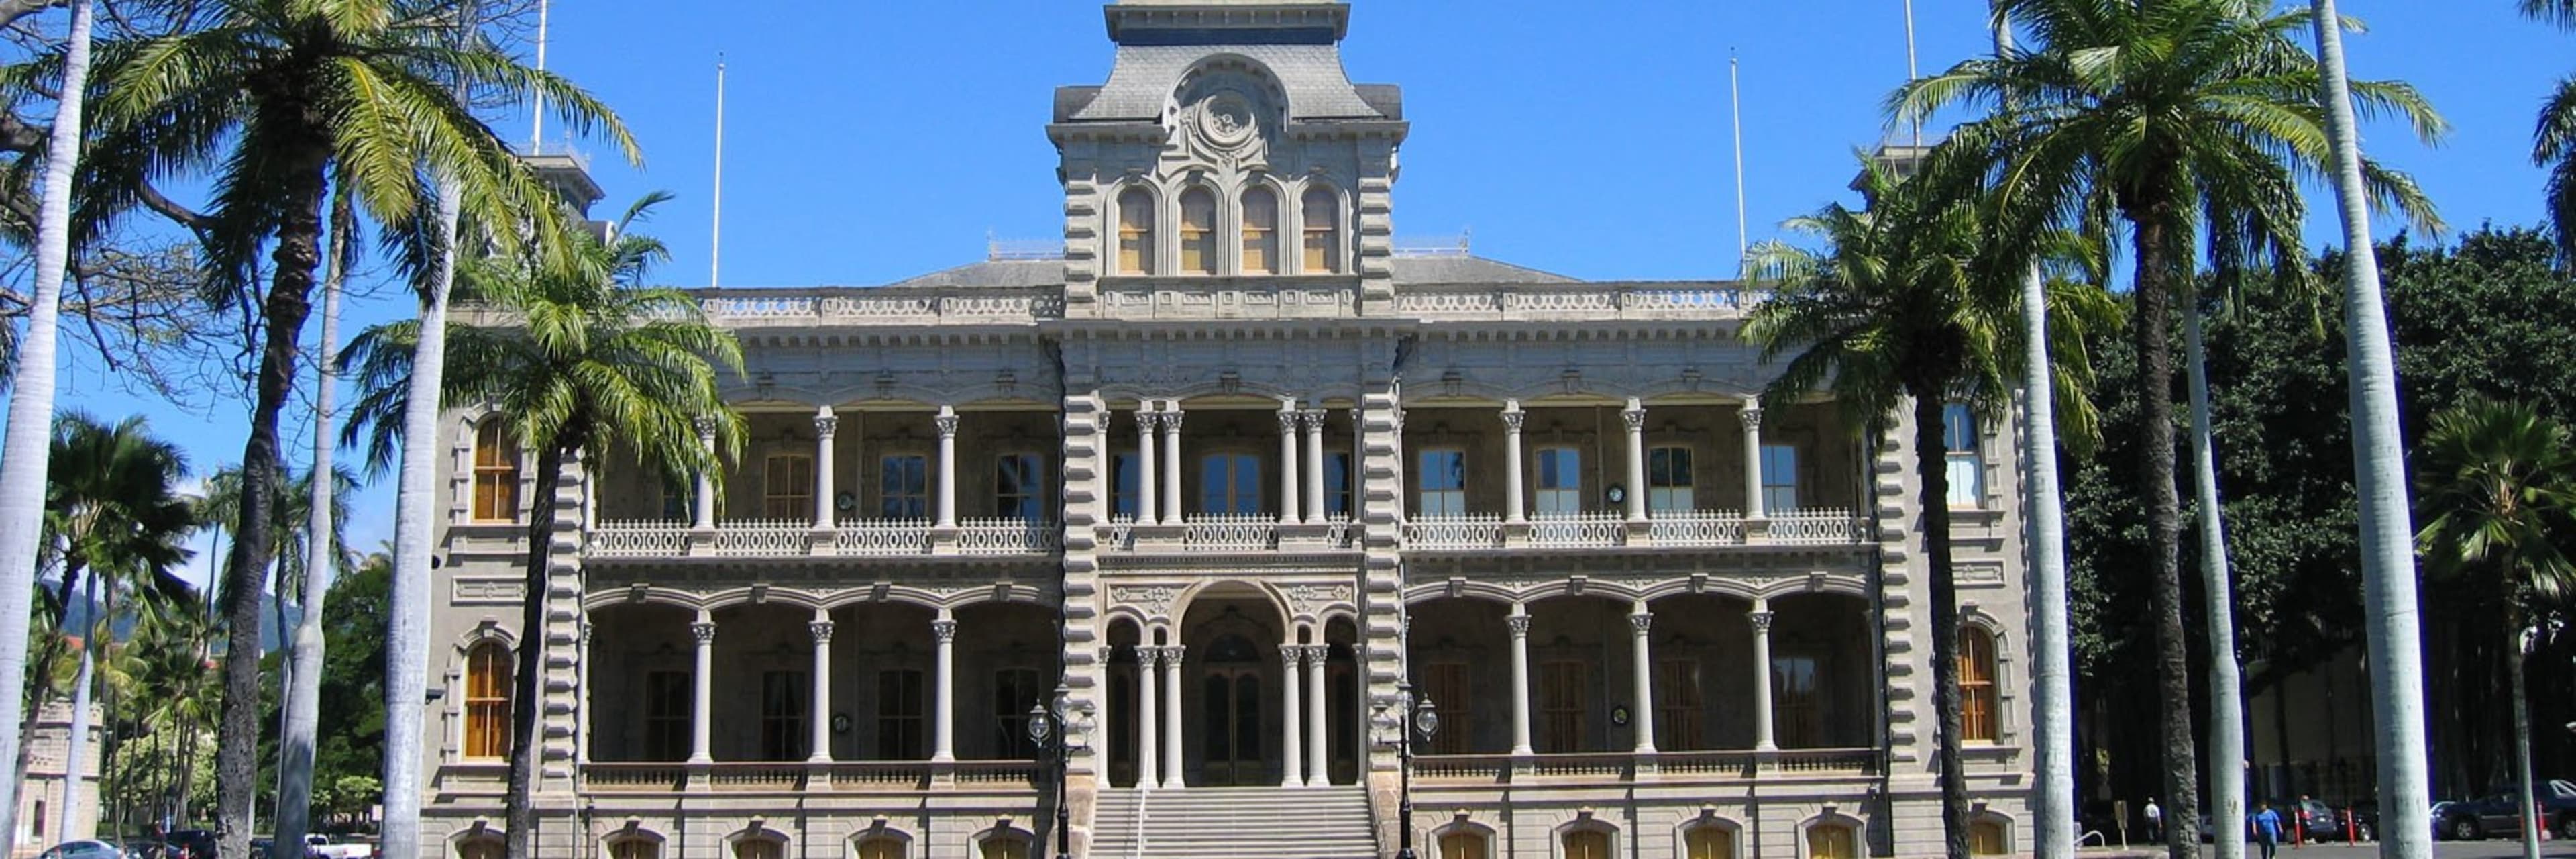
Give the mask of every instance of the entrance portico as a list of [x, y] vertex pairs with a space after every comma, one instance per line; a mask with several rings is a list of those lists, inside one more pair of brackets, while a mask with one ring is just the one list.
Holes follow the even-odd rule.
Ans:
[[1199, 786], [1320, 786], [1357, 783], [1359, 744], [1355, 736], [1359, 696], [1353, 655], [1354, 625], [1344, 617], [1320, 623], [1289, 615], [1269, 588], [1242, 582], [1216, 582], [1193, 589], [1175, 612], [1180, 620], [1140, 623], [1130, 614], [1111, 623], [1107, 652], [1108, 772], [1112, 785], [1174, 789]]

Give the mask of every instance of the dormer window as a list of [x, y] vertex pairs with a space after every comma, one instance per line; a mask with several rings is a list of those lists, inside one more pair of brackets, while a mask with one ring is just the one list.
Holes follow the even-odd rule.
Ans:
[[1301, 200], [1303, 228], [1303, 270], [1309, 274], [1325, 274], [1340, 273], [1340, 262], [1336, 238], [1338, 230], [1338, 207], [1335, 195], [1326, 188], [1311, 188], [1304, 193]]
[[1132, 188], [1121, 193], [1117, 200], [1118, 220], [1118, 272], [1123, 275], [1149, 275], [1154, 273], [1155, 255], [1154, 237], [1155, 211], [1151, 194], [1140, 188]]
[[1192, 188], [1180, 196], [1181, 223], [1179, 232], [1180, 250], [1180, 272], [1187, 274], [1213, 275], [1217, 273], [1218, 260], [1215, 225], [1216, 208], [1214, 195], [1205, 188]]
[[1267, 187], [1256, 186], [1244, 192], [1242, 199], [1242, 245], [1241, 268], [1244, 274], [1278, 274], [1280, 263], [1278, 248], [1278, 195]]

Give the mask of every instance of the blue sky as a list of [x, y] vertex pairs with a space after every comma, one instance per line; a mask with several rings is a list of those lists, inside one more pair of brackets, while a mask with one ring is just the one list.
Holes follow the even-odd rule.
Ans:
[[[583, 143], [612, 211], [657, 188], [678, 194], [646, 228], [674, 247], [661, 279], [683, 287], [707, 284], [716, 59], [728, 62], [723, 283], [729, 286], [863, 285], [980, 260], [986, 238], [1051, 238], [1062, 229], [1054, 152], [1043, 134], [1054, 86], [1104, 81], [1112, 58], [1098, 3], [1073, 0], [754, 0], [721, 7], [656, 0], [554, 0], [549, 64], [614, 104], [642, 142], [647, 163], [631, 169], [599, 143]], [[1725, 278], [1734, 273], [1736, 227], [1727, 95], [1729, 49], [1741, 56], [1748, 232], [1759, 242], [1783, 219], [1844, 196], [1855, 150], [1886, 137], [1880, 102], [1907, 74], [1902, 0], [1624, 0], [1586, 3], [1519, 0], [1356, 0], [1343, 57], [1354, 81], [1402, 84], [1412, 129], [1394, 199], [1398, 237], [1472, 235], [1477, 253], [1569, 275], [1605, 279]], [[2415, 174], [2455, 227], [2538, 221], [2540, 174], [2526, 159], [2534, 111], [2547, 88], [2576, 67], [2575, 37], [2517, 19], [2510, 0], [2344, 0], [2343, 11], [2373, 26], [2346, 43], [2356, 77], [2404, 79], [2420, 86], [2455, 126], [2443, 147], [2427, 150], [2396, 126], [2371, 129], [2365, 151]], [[70, 355], [62, 403], [107, 416], [144, 412], [204, 470], [238, 459], [246, 407], [231, 400], [191, 412], [122, 391], [91, 356]], [[1988, 48], [1982, 1], [1919, 0], [1916, 29], [1921, 69], [1927, 74]], [[379, 484], [359, 497], [351, 537], [368, 549], [390, 534], [391, 492]], [[351, 309], [351, 327], [411, 312], [401, 299], [374, 299]], [[524, 141], [530, 125], [525, 115], [491, 117], [498, 128]], [[2336, 228], [2322, 217], [2310, 229], [2312, 245], [2328, 242]]]

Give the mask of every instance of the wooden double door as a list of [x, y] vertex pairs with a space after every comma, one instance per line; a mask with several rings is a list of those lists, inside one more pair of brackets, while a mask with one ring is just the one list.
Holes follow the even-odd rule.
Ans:
[[1270, 704], [1263, 687], [1268, 683], [1258, 649], [1243, 636], [1228, 634], [1211, 643], [1209, 660], [1203, 664], [1197, 680], [1200, 694], [1199, 732], [1202, 744], [1202, 772], [1199, 782], [1213, 786], [1248, 785], [1275, 783], [1275, 765], [1264, 752], [1265, 709]]

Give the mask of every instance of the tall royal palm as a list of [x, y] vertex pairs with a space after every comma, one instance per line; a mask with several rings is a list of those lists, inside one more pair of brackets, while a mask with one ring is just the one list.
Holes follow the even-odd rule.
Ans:
[[[2434, 416], [2425, 445], [2418, 500], [2430, 520], [2418, 534], [2418, 546], [2430, 573], [2439, 576], [2480, 575], [2472, 590], [2495, 598], [2503, 616], [2515, 746], [2520, 808], [2535, 808], [2524, 662], [2540, 618], [2563, 607], [2576, 595], [2576, 564], [2559, 548], [2557, 537], [2567, 532], [2576, 497], [2567, 481], [2576, 470], [2568, 428], [2523, 402], [2470, 402]], [[2534, 815], [2524, 815], [2520, 831], [2525, 859], [2539, 859], [2539, 827], [2547, 824]]]
[[[84, 105], [91, 63], [92, 4], [86, 0], [73, 0], [62, 75], [56, 83], [56, 118], [49, 136], [40, 197], [27, 328], [16, 348], [15, 372], [10, 381], [7, 426], [0, 440], [0, 714], [32, 709], [24, 699], [30, 595], [35, 587], [51, 425], [55, 405], [57, 324], [61, 290], [69, 259], [71, 207], [78, 156], [82, 148]], [[12, 785], [9, 805], [0, 808], [0, 855], [14, 855], [18, 826], [15, 790], [24, 769], [14, 764], [2, 776]], [[16, 748], [21, 742], [20, 721], [0, 716], [0, 749]]]
[[1942, 456], [1946, 407], [1961, 399], [1992, 415], [2005, 399], [2020, 275], [1984, 276], [1977, 265], [1982, 235], [1974, 207], [1935, 193], [1929, 181], [1900, 182], [1888, 166], [1873, 161], [1863, 172], [1864, 211], [1834, 205], [1787, 223], [1788, 229], [1823, 241], [1827, 249], [1817, 252], [1769, 241], [1750, 251], [1747, 271], [1774, 294], [1748, 314], [1743, 336], [1761, 347], [1763, 360], [1790, 359], [1769, 392], [1787, 402], [1817, 389], [1830, 389], [1854, 426], [1875, 425], [1909, 407], [1922, 536], [1928, 570], [1933, 668], [1946, 853], [1954, 859], [1968, 856], [1968, 802], [1961, 754], [1963, 723], [1955, 655], [1958, 626], [1950, 533], [1947, 466]]
[[[2131, 331], [2139, 358], [2144, 450], [2138, 474], [2146, 507], [2163, 712], [2163, 757], [2167, 820], [2195, 820], [2200, 808], [2182, 599], [2171, 337], [2176, 300], [2194, 274], [2196, 237], [2206, 228], [2215, 254], [2295, 246], [2296, 225], [2298, 176], [2320, 173], [2329, 153], [2317, 63], [2295, 38], [2308, 22], [2304, 14], [2277, 14], [2250, 0], [2147, 0], [2107, 3], [2084, 0], [1995, 0], [1995, 16], [2033, 38], [2024, 48], [1969, 62], [1908, 86], [1898, 99], [1900, 115], [1921, 116], [1958, 103], [1984, 106], [1993, 113], [1960, 129], [1955, 143], [1985, 152], [2002, 184], [1997, 190], [2028, 211], [2064, 213], [2105, 205], [2127, 226], [2135, 252], [2135, 319]], [[2411, 89], [2394, 83], [2356, 86], [2371, 108], [2410, 119], [2425, 137], [2439, 133], [2440, 120]], [[2404, 176], [2380, 172], [2375, 190], [2384, 198], [2430, 211]], [[2221, 810], [2242, 800], [2240, 771], [2232, 760], [2215, 772]], [[2198, 852], [2190, 826], [2168, 827], [2168, 850], [2178, 857]]]
[[[738, 444], [742, 426], [721, 399], [718, 370], [740, 373], [741, 353], [731, 334], [706, 322], [685, 292], [640, 285], [648, 268], [668, 254], [657, 240], [624, 230], [664, 197], [656, 194], [630, 208], [609, 241], [579, 231], [565, 237], [568, 252], [530, 264], [506, 258], [478, 258], [461, 271], [463, 292], [479, 312], [475, 318], [449, 326], [444, 401], [453, 406], [489, 406], [532, 458], [533, 482], [525, 530], [527, 594], [549, 594], [560, 482], [567, 462], [618, 456], [675, 472], [714, 471], [714, 454], [699, 443], [698, 421], [714, 419], [728, 448]], [[512, 698], [509, 784], [505, 830], [512, 859], [533, 857], [531, 800], [540, 757], [543, 657], [548, 600], [524, 600]], [[348, 347], [363, 391], [355, 419], [371, 421], [382, 445], [406, 409], [416, 321], [372, 328]]]
[[[2576, 262], [2576, 75], [2561, 79], [2545, 102], [2535, 126], [2533, 161], [2549, 170], [2544, 196], [2562, 257]], [[2524, 16], [2569, 29], [2576, 29], [2576, 0], [2520, 0], [2519, 7]]]
[[[280, 460], [278, 418], [290, 395], [320, 257], [324, 201], [334, 171], [374, 220], [391, 226], [411, 223], [422, 209], [423, 165], [461, 185], [465, 199], [490, 201], [550, 227], [554, 219], [549, 193], [455, 94], [454, 84], [502, 95], [540, 94], [576, 130], [604, 129], [632, 154], [632, 143], [603, 103], [557, 76], [525, 67], [489, 45], [451, 40], [453, 0], [221, 0], [210, 5], [204, 28], [113, 47], [104, 60], [97, 173], [106, 179], [205, 169], [214, 191], [210, 225], [202, 232], [215, 294], [257, 309], [262, 337], [242, 469], [252, 476], [274, 473]], [[259, 576], [270, 564], [267, 540], [236, 540], [223, 568], [229, 640], [217, 766], [219, 834], [227, 857], [247, 852], [256, 763]], [[273, 479], [247, 479], [235, 534], [267, 534], [279, 506]], [[263, 290], [256, 282], [263, 250], [269, 278]]]
[[2360, 155], [2355, 103], [2370, 104], [2367, 87], [2349, 81], [2341, 43], [2342, 21], [2332, 0], [2312, 0], [2311, 26], [2315, 37], [2337, 209], [2347, 252], [2342, 297], [2362, 563], [2365, 628], [2375, 723], [2383, 856], [2393, 859], [2429, 859], [2433, 855], [2417, 581], [2397, 398], [2398, 381], [2370, 223], [2369, 163]]

